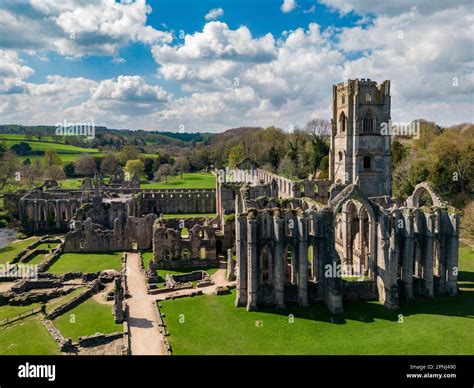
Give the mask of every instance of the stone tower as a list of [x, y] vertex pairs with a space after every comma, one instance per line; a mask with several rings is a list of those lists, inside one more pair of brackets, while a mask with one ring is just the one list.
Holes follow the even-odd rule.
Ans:
[[390, 135], [380, 130], [382, 123], [389, 124], [391, 103], [390, 92], [390, 81], [386, 80], [380, 84], [368, 79], [353, 79], [333, 86], [333, 105], [332, 132], [330, 150], [330, 179], [332, 183], [341, 183], [345, 185], [356, 183], [364, 194], [371, 197], [391, 195], [391, 142]]

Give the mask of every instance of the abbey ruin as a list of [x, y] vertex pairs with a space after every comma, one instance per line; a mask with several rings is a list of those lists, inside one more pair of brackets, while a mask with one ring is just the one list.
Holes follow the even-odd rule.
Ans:
[[[391, 136], [380, 133], [380, 125], [390, 121], [390, 82], [377, 83], [370, 80], [356, 79], [334, 85], [329, 180], [291, 180], [262, 169], [249, 159], [243, 160], [234, 170], [215, 170], [217, 181], [215, 189], [172, 189], [160, 190], [142, 189], [136, 175], [127, 181], [120, 169], [106, 185], [99, 175], [92, 179], [85, 179], [81, 189], [62, 189], [52, 180], [40, 187], [5, 199], [6, 205], [19, 215], [23, 229], [35, 233], [65, 233], [64, 252], [140, 251], [153, 250], [154, 266], [159, 268], [188, 267], [217, 265], [220, 259], [228, 259], [228, 278], [236, 281], [236, 306], [252, 310], [268, 304], [282, 309], [289, 301], [304, 306], [321, 300], [333, 313], [343, 312], [344, 299], [377, 299], [389, 309], [398, 309], [400, 298], [410, 299], [420, 295], [430, 297], [436, 294], [456, 295], [459, 229], [459, 212], [440, 199], [428, 183], [419, 183], [410, 198], [403, 202], [391, 196]], [[217, 214], [212, 218], [201, 217], [168, 219], [163, 214], [210, 214]]]

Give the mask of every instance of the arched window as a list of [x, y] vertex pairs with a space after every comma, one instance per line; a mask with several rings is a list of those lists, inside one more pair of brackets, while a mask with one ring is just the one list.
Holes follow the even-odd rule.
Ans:
[[339, 150], [338, 156], [340, 163], [342, 161], [343, 157], [343, 153], [340, 151]]
[[345, 103], [345, 96], [343, 93], [341, 96], [341, 104], [344, 105]]
[[308, 277], [311, 281], [312, 280], [314, 279], [316, 274], [315, 273], [314, 253], [314, 249], [313, 245], [309, 245], [308, 248], [307, 256], [308, 258]]
[[339, 119], [339, 126], [340, 132], [345, 132], [346, 128], [346, 117], [344, 113], [345, 112], [341, 112]]
[[372, 100], [372, 95], [370, 93], [366, 93], [366, 102], [371, 102]]
[[262, 249], [260, 261], [261, 275], [261, 279], [262, 283], [271, 283], [270, 274], [270, 269], [271, 261], [270, 252], [267, 246]]
[[364, 117], [363, 122], [363, 132], [367, 133], [371, 133], [375, 131], [376, 125], [376, 118], [372, 111], [369, 110]]
[[293, 248], [289, 245], [288, 245], [285, 250], [285, 279], [286, 283], [294, 283], [293, 281], [294, 277], [293, 258]]

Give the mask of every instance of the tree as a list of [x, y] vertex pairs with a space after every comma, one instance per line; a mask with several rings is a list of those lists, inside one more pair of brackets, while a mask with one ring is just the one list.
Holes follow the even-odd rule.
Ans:
[[175, 160], [173, 167], [173, 171], [178, 174], [180, 174], [181, 180], [183, 177], [183, 173], [191, 171], [190, 170], [190, 165], [186, 157], [177, 157]]
[[12, 145], [10, 149], [18, 155], [21, 156], [30, 155], [32, 150], [32, 148], [28, 143], [24, 142], [20, 142], [20, 143]]
[[97, 170], [97, 166], [96, 161], [94, 157], [90, 155], [85, 155], [76, 161], [74, 165], [75, 165], [75, 173], [81, 176], [93, 176], [94, 174]]
[[60, 165], [62, 165], [62, 161], [60, 157], [58, 155], [55, 150], [51, 149], [46, 149], [45, 151], [44, 160], [45, 166]]
[[67, 177], [74, 177], [75, 175], [75, 167], [74, 163], [70, 162], [66, 164], [63, 169]]
[[111, 175], [115, 174], [119, 166], [119, 163], [116, 157], [112, 154], [108, 154], [102, 159], [100, 167], [102, 173], [107, 175]]
[[135, 160], [139, 158], [140, 154], [139, 150], [135, 147], [131, 146], [124, 146], [122, 150], [118, 155], [118, 158], [121, 164], [124, 165], [130, 160]]
[[281, 162], [279, 168], [279, 173], [289, 178], [292, 178], [297, 176], [297, 170], [296, 165], [292, 159], [287, 155]]
[[154, 174], [154, 180], [158, 182], [165, 180], [165, 182], [167, 182], [168, 176], [171, 174], [172, 168], [170, 164], [162, 164]]
[[125, 171], [132, 177], [134, 175], [138, 175], [136, 176], [140, 177], [144, 175], [144, 164], [141, 160], [137, 159], [135, 160], [128, 160], [126, 163], [125, 167]]
[[51, 165], [45, 169], [44, 176], [45, 178], [55, 180], [62, 180], [66, 178], [66, 176], [61, 166], [57, 165]]
[[19, 169], [19, 161], [16, 155], [11, 151], [6, 151], [0, 158], [0, 190], [3, 190], [7, 184], [13, 182]]
[[238, 163], [243, 160], [245, 156], [245, 152], [244, 147], [242, 144], [238, 144], [236, 145], [230, 149], [228, 156], [228, 165], [231, 169], [235, 168]]
[[37, 179], [38, 180], [42, 174], [41, 168], [39, 163], [30, 164], [32, 163], [28, 164], [25, 164], [21, 167], [20, 171], [22, 180], [26, 185], [29, 188], [33, 187]]

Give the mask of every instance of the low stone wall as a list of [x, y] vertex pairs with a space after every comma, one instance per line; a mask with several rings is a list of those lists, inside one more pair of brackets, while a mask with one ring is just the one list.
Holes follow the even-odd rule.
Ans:
[[114, 332], [116, 333], [107, 334], [97, 333], [93, 335], [89, 336], [79, 337], [77, 342], [79, 346], [84, 347], [93, 347], [103, 345], [113, 341], [122, 337], [123, 339], [124, 333], [120, 332]]
[[24, 279], [15, 284], [11, 288], [11, 292], [18, 294], [21, 293], [27, 292], [34, 289], [39, 289], [56, 288], [61, 286], [62, 284], [60, 280], [51, 279], [29, 280]]
[[75, 350], [75, 348], [73, 344], [72, 343], [71, 339], [67, 339], [63, 337], [61, 333], [56, 328], [52, 322], [52, 321], [46, 318], [47, 317], [42, 317], [42, 322], [47, 329], [59, 345], [61, 351], [66, 352], [71, 352]]
[[64, 304], [59, 306], [50, 313], [48, 314], [48, 318], [52, 320], [68, 311], [72, 309], [90, 297], [98, 291], [99, 283], [101, 283], [97, 280], [90, 285], [88, 289], [79, 295]]
[[169, 337], [169, 332], [167, 331], [166, 326], [164, 323], [162, 313], [161, 315], [160, 306], [158, 302], [157, 302], [155, 308], [156, 306], [155, 310], [157, 315], [158, 328], [159, 330], [163, 335], [163, 343], [166, 355], [171, 355], [172, 353], [172, 349], [167, 338], [168, 335]]
[[168, 269], [183, 268], [194, 267], [201, 268], [199, 267], [217, 266], [220, 264], [218, 259], [213, 260], [207, 259], [181, 259], [179, 260], [161, 260], [155, 263], [155, 268], [160, 269]]

